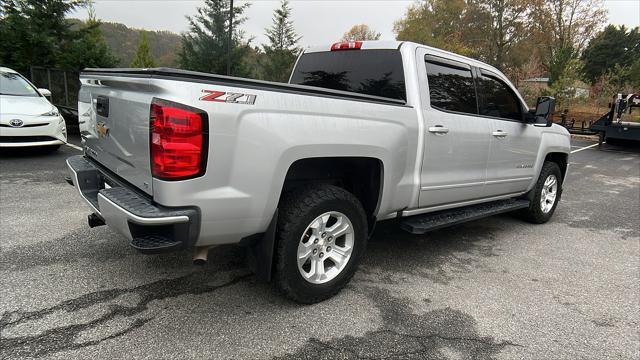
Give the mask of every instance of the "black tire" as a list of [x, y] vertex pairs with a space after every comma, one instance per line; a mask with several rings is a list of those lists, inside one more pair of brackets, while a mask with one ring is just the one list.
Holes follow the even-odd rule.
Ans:
[[[301, 303], [310, 304], [319, 302], [331, 297], [340, 291], [350, 280], [354, 274], [366, 248], [367, 236], [367, 222], [365, 212], [357, 198], [346, 190], [332, 185], [321, 184], [299, 188], [283, 195], [279, 207], [278, 225], [276, 239], [275, 267], [274, 281], [278, 290], [291, 300]], [[320, 284], [313, 284], [304, 279], [298, 268], [297, 257], [298, 246], [305, 231], [314, 219], [328, 211], [336, 211], [345, 215], [353, 225], [354, 235], [354, 242], [351, 256], [344, 267], [338, 275], [330, 281]]]
[[[539, 224], [546, 223], [552, 216], [561, 198], [562, 192], [562, 174], [560, 168], [556, 162], [545, 162], [542, 168], [537, 182], [535, 186], [527, 196], [527, 198], [531, 200], [529, 207], [521, 211], [520, 213], [524, 220], [532, 223]], [[546, 214], [541, 207], [541, 202], [542, 190], [545, 182], [550, 175], [554, 175], [557, 180], [557, 194], [552, 208]]]

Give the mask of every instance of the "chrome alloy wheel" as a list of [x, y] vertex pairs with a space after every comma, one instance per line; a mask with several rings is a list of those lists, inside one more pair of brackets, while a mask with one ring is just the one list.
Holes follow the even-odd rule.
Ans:
[[547, 177], [542, 188], [540, 202], [541, 209], [543, 213], [548, 213], [553, 207], [555, 203], [557, 197], [558, 183], [556, 176], [552, 174]]
[[342, 272], [348, 263], [351, 256], [354, 244], [354, 231], [352, 223], [347, 216], [339, 212], [331, 211], [320, 215], [309, 224], [303, 234], [298, 245], [297, 256], [298, 270], [305, 280], [313, 284], [322, 284], [332, 280]]

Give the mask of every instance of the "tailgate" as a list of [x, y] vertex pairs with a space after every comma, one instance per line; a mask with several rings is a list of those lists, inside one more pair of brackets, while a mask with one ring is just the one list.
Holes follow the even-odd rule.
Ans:
[[86, 155], [92, 158], [105, 167], [146, 193], [152, 195], [152, 177], [150, 165], [150, 148], [149, 141], [150, 107], [153, 96], [150, 92], [148, 76], [135, 77], [112, 75], [97, 75], [82, 73], [80, 77], [81, 84], [78, 107], [80, 131], [82, 136]]

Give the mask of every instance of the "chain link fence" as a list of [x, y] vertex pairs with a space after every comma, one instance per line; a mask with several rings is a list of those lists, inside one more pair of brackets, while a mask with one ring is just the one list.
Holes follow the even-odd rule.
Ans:
[[80, 87], [79, 74], [78, 72], [40, 67], [30, 67], [30, 80], [37, 88], [45, 88], [51, 91], [51, 97], [50, 101], [59, 109], [66, 122], [69, 133], [79, 133], [77, 108], [78, 94]]

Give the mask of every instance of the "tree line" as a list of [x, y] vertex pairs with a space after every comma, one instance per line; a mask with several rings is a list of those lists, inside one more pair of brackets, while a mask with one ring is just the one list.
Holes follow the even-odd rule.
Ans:
[[[100, 30], [100, 23], [97, 19], [90, 0], [1, 0], [0, 6], [0, 63], [23, 73], [28, 73], [30, 66], [40, 66], [53, 68], [74, 69], [80, 69], [86, 67], [111, 67], [116, 65], [118, 61], [117, 57], [112, 54], [103, 37]], [[82, 23], [73, 23], [66, 18], [68, 13], [82, 7], [88, 7], [88, 20]]]
[[[526, 78], [549, 77], [548, 89], [540, 90], [566, 100], [573, 98], [576, 81], [583, 81], [601, 92], [636, 91], [640, 88], [640, 31], [638, 27], [631, 29], [609, 25], [605, 27], [607, 15], [601, 0], [421, 0], [410, 6], [402, 18], [393, 23], [397, 40], [408, 40], [448, 50], [484, 61], [500, 69], [518, 86]], [[25, 72], [32, 65], [73, 69], [114, 66], [119, 62], [106, 44], [90, 0], [3, 0], [0, 9], [0, 63]], [[300, 36], [296, 33], [288, 0], [282, 0], [273, 14], [272, 25], [265, 30], [268, 43], [255, 47], [242, 29], [250, 2], [234, 6], [231, 46], [228, 50], [228, 28], [231, 12], [229, 0], [205, 0], [195, 15], [187, 18], [189, 29], [181, 35], [181, 46], [177, 55], [180, 68], [219, 74], [227, 74], [227, 51], [231, 60], [231, 75], [286, 82], [300, 49]], [[141, 31], [137, 52], [130, 67], [153, 67], [156, 62], [151, 54], [148, 36]], [[381, 34], [363, 24], [354, 26], [344, 34], [342, 40], [378, 40]], [[84, 7], [88, 8], [89, 18], [86, 22], [69, 21], [65, 16], [72, 11]], [[525, 91], [525, 96], [532, 97], [540, 94]]]
[[[243, 14], [251, 4], [247, 3], [233, 7], [233, 33], [231, 37], [230, 61], [231, 65], [230, 75], [286, 82], [291, 68], [300, 49], [298, 45], [300, 38], [295, 32], [291, 18], [291, 9], [288, 0], [282, 0], [279, 7], [274, 12], [272, 25], [265, 30], [269, 42], [261, 47], [255, 47], [251, 45], [252, 39], [246, 39], [241, 27], [247, 19]], [[227, 74], [228, 26], [230, 15], [230, 2], [226, 0], [205, 0], [204, 6], [198, 8], [196, 16], [188, 17], [189, 25], [189, 31], [182, 36], [182, 47], [178, 55], [181, 68], [219, 74]]]
[[[121, 62], [107, 44], [100, 28], [102, 24], [97, 18], [91, 0], [2, 0], [0, 11], [0, 63], [27, 74], [31, 65], [77, 71], [87, 67], [115, 67]], [[231, 60], [231, 75], [275, 81], [286, 82], [297, 56], [301, 50], [299, 44], [301, 37], [295, 32], [288, 0], [282, 0], [278, 8], [274, 10], [272, 25], [264, 31], [269, 43], [261, 46], [252, 46], [252, 38], [246, 38], [241, 26], [248, 19], [243, 15], [250, 3], [234, 6], [233, 29], [230, 54]], [[198, 8], [196, 16], [188, 17], [189, 30], [181, 35], [181, 46], [177, 53], [178, 67], [190, 70], [221, 74], [226, 74], [228, 27], [230, 15], [230, 2], [226, 0], [205, 0], [203, 6]], [[151, 54], [148, 34], [141, 30], [134, 58], [126, 66], [141, 68], [155, 67], [157, 62]], [[344, 35], [344, 40], [372, 40], [380, 38], [380, 34], [363, 24], [355, 26]], [[89, 14], [88, 20], [83, 22], [66, 18], [67, 14], [85, 7]]]
[[[583, 81], [597, 89], [604, 88], [611, 92], [639, 90], [640, 86], [640, 36], [638, 27], [632, 29], [610, 25], [603, 29], [607, 21], [607, 13], [601, 0], [424, 0], [410, 6], [403, 18], [395, 22], [394, 29], [398, 40], [409, 40], [448, 50], [484, 61], [501, 70], [518, 86], [526, 78], [548, 77], [549, 89], [539, 90], [554, 95], [565, 102], [575, 97], [575, 82]], [[527, 94], [530, 98], [538, 94]]]
[[[301, 50], [300, 43], [301, 37], [296, 33], [292, 19], [291, 7], [288, 0], [281, 0], [279, 7], [274, 10], [271, 26], [264, 31], [269, 43], [259, 46], [251, 46], [252, 38], [246, 38], [241, 26], [247, 19], [244, 14], [250, 3], [234, 6], [233, 13], [233, 31], [231, 45], [231, 75], [281, 82], [287, 82], [294, 63]], [[205, 0], [204, 5], [198, 9], [197, 15], [188, 18], [190, 31], [182, 35], [182, 48], [179, 54], [180, 66], [185, 69], [220, 74], [226, 73], [228, 31], [227, 27], [231, 13], [229, 0]], [[355, 40], [378, 40], [381, 34], [371, 29], [365, 24], [357, 24], [347, 31], [340, 40], [350, 41]]]

